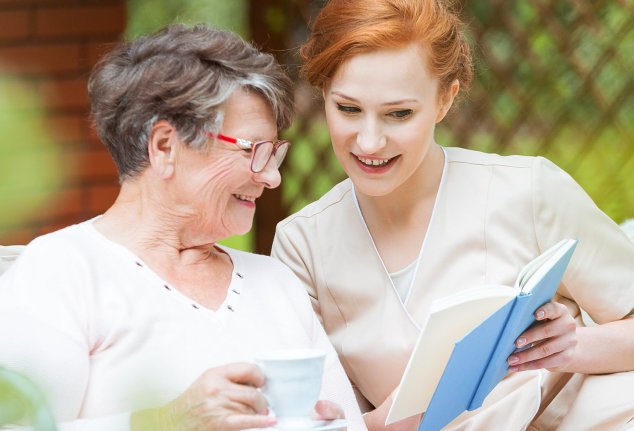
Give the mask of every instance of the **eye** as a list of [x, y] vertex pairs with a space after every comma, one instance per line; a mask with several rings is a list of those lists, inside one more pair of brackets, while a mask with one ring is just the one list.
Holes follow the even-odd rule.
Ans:
[[344, 105], [339, 103], [336, 104], [338, 110], [347, 114], [353, 114], [361, 112], [360, 108], [359, 108], [355, 106]]
[[405, 119], [411, 116], [413, 112], [412, 109], [403, 109], [405, 110], [400, 110], [389, 112], [388, 115], [396, 119]]

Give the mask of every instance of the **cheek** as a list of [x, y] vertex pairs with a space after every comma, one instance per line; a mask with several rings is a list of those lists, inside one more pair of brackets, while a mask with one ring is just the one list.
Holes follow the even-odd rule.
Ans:
[[198, 192], [209, 195], [213, 195], [219, 192], [235, 187], [239, 178], [237, 174], [237, 168], [234, 163], [228, 162], [220, 162], [214, 166], [205, 168], [200, 172], [196, 181], [198, 185]]
[[326, 119], [332, 143], [334, 147], [344, 144], [348, 140], [356, 136], [354, 125], [352, 121], [338, 114], [338, 112], [328, 114], [327, 111]]

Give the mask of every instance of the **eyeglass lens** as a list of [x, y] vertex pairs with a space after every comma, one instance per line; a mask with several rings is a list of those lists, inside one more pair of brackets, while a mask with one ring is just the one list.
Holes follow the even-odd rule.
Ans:
[[[251, 168], [254, 172], [259, 172], [264, 169], [270, 158], [275, 147], [272, 141], [262, 141], [254, 144]], [[275, 152], [275, 158], [276, 166], [279, 167], [282, 163], [288, 150], [289, 144], [288, 142], [282, 142], [277, 148]]]

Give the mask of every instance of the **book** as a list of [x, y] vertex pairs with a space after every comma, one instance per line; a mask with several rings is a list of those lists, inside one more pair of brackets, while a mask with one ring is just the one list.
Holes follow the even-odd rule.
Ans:
[[386, 425], [425, 411], [418, 431], [438, 431], [466, 410], [473, 410], [481, 406], [484, 399], [506, 375], [508, 371], [507, 357], [516, 350], [514, 342], [525, 330], [535, 322], [534, 313], [540, 306], [551, 301], [559, 285], [576, 246], [578, 240], [564, 239], [541, 254], [522, 268], [513, 287], [496, 285], [475, 287], [438, 300], [432, 304], [428, 318], [423, 326], [394, 397], [392, 405], [386, 419]]

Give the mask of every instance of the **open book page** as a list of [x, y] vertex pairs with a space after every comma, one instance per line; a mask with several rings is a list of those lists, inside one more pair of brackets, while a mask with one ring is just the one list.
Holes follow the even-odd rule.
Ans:
[[430, 315], [422, 330], [394, 398], [392, 406], [387, 417], [386, 424], [392, 423], [418, 413], [425, 411], [450, 357], [455, 343], [493, 312], [518, 294], [516, 290], [507, 286], [482, 286], [463, 291], [438, 300], [432, 304]]
[[[530, 292], [534, 286], [536, 280], [540, 280], [545, 272], [549, 270], [561, 257], [575, 240], [569, 239], [563, 239], [556, 244], [545, 251], [523, 267], [516, 281], [516, 286], [523, 292]], [[533, 279], [533, 283], [529, 282]]]

